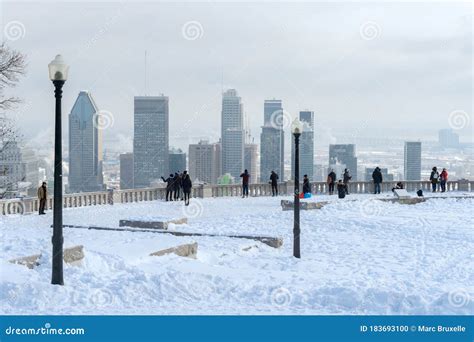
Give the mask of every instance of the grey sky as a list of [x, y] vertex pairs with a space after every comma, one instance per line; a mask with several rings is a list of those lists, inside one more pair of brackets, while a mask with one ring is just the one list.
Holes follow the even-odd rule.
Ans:
[[[133, 136], [133, 95], [144, 95], [144, 51], [148, 50], [148, 96], [162, 93], [170, 97], [170, 128], [171, 144], [182, 147], [202, 137], [210, 136], [214, 140], [219, 136], [222, 74], [225, 88], [234, 86], [242, 97], [252, 134], [258, 143], [263, 117], [263, 101], [267, 98], [282, 98], [285, 109], [293, 116], [301, 109], [315, 110], [317, 131], [335, 134], [349, 131], [358, 125], [360, 134], [379, 136], [435, 137], [438, 129], [449, 126], [449, 114], [455, 110], [465, 111], [471, 123], [459, 131], [465, 142], [472, 138], [472, 3], [275, 3], [267, 2], [223, 3], [169, 3], [157, 2], [135, 3], [58, 3], [52, 2], [18, 3], [2, 2], [1, 12], [2, 28], [14, 21], [19, 21], [25, 30], [18, 40], [9, 40], [4, 28], [3, 39], [28, 55], [28, 74], [16, 90], [26, 101], [16, 114], [26, 136], [35, 135], [39, 128], [53, 128], [53, 92], [47, 73], [47, 64], [59, 52], [70, 62], [70, 77], [64, 89], [64, 113], [68, 114], [79, 91], [83, 89], [91, 90], [99, 108], [112, 112], [115, 124], [104, 132], [107, 139], [118, 135]], [[191, 21], [201, 30], [195, 40], [187, 39], [182, 27]]]

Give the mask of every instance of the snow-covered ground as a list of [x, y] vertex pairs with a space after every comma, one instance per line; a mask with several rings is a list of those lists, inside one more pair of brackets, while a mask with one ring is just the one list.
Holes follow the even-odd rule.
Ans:
[[[189, 217], [189, 225], [171, 225], [173, 230], [221, 234], [255, 234], [282, 237], [285, 243], [277, 250], [257, 241], [223, 237], [179, 237], [167, 234], [89, 230], [64, 228], [65, 246], [84, 245], [86, 256], [82, 266], [64, 266], [65, 286], [50, 286], [51, 258], [52, 213], [43, 216], [31, 215], [0, 216], [0, 314], [474, 314], [474, 280], [473, 274], [474, 248], [474, 198], [433, 199], [416, 205], [405, 205], [374, 200], [375, 195], [351, 195], [340, 201], [334, 196], [315, 196], [312, 200], [331, 200], [322, 210], [301, 211], [301, 260], [292, 257], [293, 211], [282, 211], [280, 201], [291, 197], [192, 199], [191, 206], [185, 208], [181, 202], [145, 202], [132, 204], [68, 209], [64, 210], [64, 224], [118, 227], [118, 220], [133, 217]], [[192, 241], [199, 243], [197, 260], [171, 255], [158, 257], [148, 256], [151, 252]], [[41, 265], [32, 270], [7, 262], [13, 258], [35, 254], [43, 253]]]

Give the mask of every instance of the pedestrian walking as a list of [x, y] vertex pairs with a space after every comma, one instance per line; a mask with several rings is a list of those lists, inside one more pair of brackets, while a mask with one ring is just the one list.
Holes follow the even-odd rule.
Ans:
[[328, 173], [327, 182], [329, 189], [329, 195], [331, 195], [335, 192], [334, 191], [336, 180], [336, 174], [332, 168], [329, 174]]
[[345, 186], [346, 195], [347, 194], [349, 194], [348, 189], [348, 184], [352, 177], [350, 173], [349, 169], [346, 168], [344, 171], [343, 176], [343, 183]]
[[311, 193], [311, 185], [308, 177], [305, 173], [303, 180], [303, 194], [310, 193]]
[[270, 180], [272, 191], [272, 196], [278, 196], [278, 181], [279, 177], [278, 174], [273, 171], [271, 171]]
[[47, 187], [46, 182], [42, 182], [42, 184], [38, 189], [37, 194], [38, 192], [39, 208], [39, 215], [44, 215], [45, 213], [45, 209], [47, 198]]
[[433, 167], [430, 175], [430, 179], [432, 187], [432, 192], [436, 192], [437, 190], [437, 185], [439, 181], [439, 172], [437, 171], [437, 167]]
[[448, 179], [448, 173], [446, 168], [443, 168], [443, 169], [440, 175], [440, 182], [441, 192], [445, 192], [446, 190], [446, 186]]
[[190, 203], [190, 195], [192, 188], [192, 182], [190, 177], [187, 171], [183, 171], [183, 177], [182, 181], [183, 191], [185, 204], [187, 207]]
[[373, 172], [372, 175], [374, 186], [374, 194], [380, 194], [381, 190], [381, 186], [380, 186], [383, 181], [383, 176], [380, 168], [378, 167], [376, 167]]
[[249, 189], [249, 182], [250, 174], [249, 174], [247, 169], [245, 169], [243, 173], [239, 176], [242, 178], [242, 198], [247, 197], [248, 197]]
[[167, 184], [166, 187], [166, 201], [173, 201], [172, 194], [173, 196], [173, 188], [174, 180], [174, 176], [175, 175], [171, 174], [170, 175], [166, 180], [163, 176], [161, 177], [163, 181]]

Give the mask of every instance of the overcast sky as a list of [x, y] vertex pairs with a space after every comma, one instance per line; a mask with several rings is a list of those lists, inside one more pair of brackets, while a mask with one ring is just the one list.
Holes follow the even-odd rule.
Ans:
[[222, 86], [236, 88], [243, 100], [245, 113], [252, 135], [259, 141], [260, 127], [263, 123], [263, 100], [269, 98], [280, 98], [289, 116], [295, 116], [299, 110], [310, 109], [316, 112], [316, 132], [320, 135], [335, 135], [356, 129], [362, 135], [435, 138], [439, 128], [454, 126], [466, 141], [472, 140], [472, 3], [460, 3], [296, 3], [249, 2], [241, 3], [178, 3], [155, 2], [135, 3], [60, 3], [53, 2], [17, 3], [1, 2], [1, 19], [3, 38], [10, 46], [28, 54], [28, 74], [15, 90], [25, 101], [15, 115], [26, 137], [34, 136], [53, 127], [54, 102], [52, 86], [47, 73], [47, 65], [58, 52], [70, 63], [70, 75], [64, 89], [64, 113], [69, 112], [79, 91], [85, 89], [91, 91], [99, 107], [113, 114], [113, 125], [104, 132], [106, 139], [119, 136], [131, 137], [133, 133], [133, 96], [145, 94], [145, 49], [147, 53], [147, 95], [166, 94], [170, 99], [170, 137], [172, 145], [183, 146], [207, 136], [216, 140], [220, 133], [220, 106]]

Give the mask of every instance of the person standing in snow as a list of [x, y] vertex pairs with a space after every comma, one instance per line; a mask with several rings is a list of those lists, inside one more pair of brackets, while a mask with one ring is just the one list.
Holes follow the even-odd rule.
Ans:
[[47, 189], [46, 182], [44, 182], [43, 181], [42, 186], [41, 185], [38, 189], [39, 209], [39, 215], [44, 215], [45, 213], [45, 209], [47, 198]]
[[272, 190], [272, 196], [278, 196], [278, 181], [279, 177], [278, 174], [273, 171], [271, 171], [270, 179]]
[[348, 184], [352, 177], [350, 173], [349, 169], [346, 168], [344, 171], [343, 176], [343, 183], [345, 186], [346, 194], [349, 194], [348, 189]]
[[167, 184], [166, 187], [166, 201], [173, 201], [172, 195], [174, 178], [173, 174], [170, 174], [170, 175], [166, 180], [163, 176], [161, 177], [163, 181]]
[[304, 194], [309, 193], [311, 193], [311, 185], [308, 177], [305, 173], [303, 180], [303, 192]]
[[336, 180], [336, 174], [332, 168], [329, 174], [328, 173], [327, 182], [329, 189], [329, 195], [331, 195], [335, 192], [334, 191]]
[[344, 181], [340, 180], [339, 180], [337, 184], [337, 186], [338, 198], [342, 199], [345, 198], [345, 197], [347, 193], [347, 185], [342, 182]]
[[437, 171], [437, 167], [433, 167], [430, 175], [430, 179], [432, 186], [432, 192], [436, 192], [437, 190], [437, 185], [439, 181], [439, 172]]
[[382, 183], [383, 179], [382, 172], [381, 174], [381, 169], [378, 167], [376, 167], [373, 172], [372, 175], [374, 186], [374, 194], [380, 194], [381, 190], [381, 188], [380, 184]]
[[183, 177], [182, 182], [183, 190], [185, 205], [188, 206], [190, 202], [190, 195], [192, 187], [192, 182], [190, 177], [187, 171], [183, 171]]
[[177, 201], [179, 200], [179, 196], [181, 184], [181, 179], [179, 173], [179, 172], [180, 171], [176, 172], [173, 178], [173, 197], [175, 201]]
[[440, 182], [441, 192], [445, 192], [446, 190], [446, 186], [448, 179], [448, 173], [446, 168], [443, 168], [443, 169], [440, 175]]
[[247, 197], [248, 197], [249, 187], [249, 182], [250, 174], [249, 174], [247, 169], [245, 169], [245, 170], [240, 176], [242, 179], [242, 198]]

